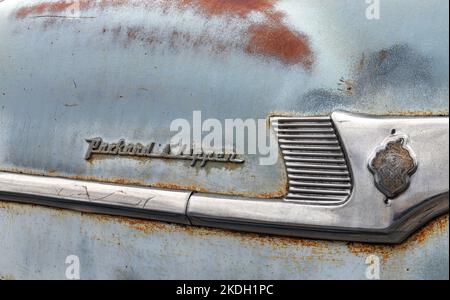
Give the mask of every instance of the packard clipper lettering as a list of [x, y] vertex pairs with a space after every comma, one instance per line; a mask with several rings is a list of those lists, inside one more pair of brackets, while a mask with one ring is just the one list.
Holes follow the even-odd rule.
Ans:
[[166, 144], [160, 153], [154, 153], [155, 143], [153, 142], [145, 146], [139, 143], [134, 144], [132, 143], [126, 143], [125, 139], [121, 139], [115, 143], [110, 143], [104, 142], [102, 138], [98, 137], [96, 138], [86, 139], [86, 141], [89, 145], [84, 159], [88, 160], [95, 154], [115, 156], [124, 156], [139, 157], [159, 159], [174, 159], [191, 161], [191, 167], [195, 167], [198, 161], [200, 163], [200, 167], [205, 167], [208, 162], [241, 164], [245, 162], [243, 159], [238, 158], [236, 153], [229, 154], [221, 153], [194, 153], [193, 149], [189, 149], [187, 154], [183, 151], [179, 154], [175, 154], [171, 152], [171, 144]]

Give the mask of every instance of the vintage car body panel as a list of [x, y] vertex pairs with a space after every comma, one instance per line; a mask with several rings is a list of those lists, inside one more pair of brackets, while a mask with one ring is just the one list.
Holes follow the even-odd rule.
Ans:
[[0, 279], [66, 279], [66, 258], [71, 255], [78, 255], [80, 262], [80, 279], [268, 279], [337, 279], [367, 279], [366, 274], [369, 266], [366, 262], [369, 257], [374, 255], [378, 257], [381, 265], [380, 279], [449, 279], [448, 215], [437, 219], [404, 243], [396, 246], [310, 240], [251, 234], [162, 223], [158, 222], [91, 214], [24, 204], [0, 202], [0, 226], [2, 230], [0, 237]]
[[[82, 1], [79, 18], [57, 18], [67, 10], [49, 1], [2, 1], [0, 29], [2, 40], [9, 42], [1, 44], [2, 128], [1, 169], [9, 171], [171, 188], [253, 197], [274, 198], [283, 196], [287, 188], [283, 161], [273, 166], [258, 166], [258, 155], [247, 157], [248, 163], [233, 171], [233, 166], [208, 166], [203, 169], [185, 167], [183, 162], [95, 159], [89, 162], [79, 158], [86, 149], [86, 138], [100, 137], [112, 142], [123, 138], [135, 142], [165, 144], [170, 140], [170, 123], [177, 118], [192, 120], [193, 110], [201, 110], [202, 119], [266, 119], [275, 112], [306, 115], [327, 115], [337, 109], [374, 114], [448, 114], [448, 71], [446, 14], [441, 7], [448, 5], [442, 2], [403, 4], [433, 18], [413, 16], [394, 17], [402, 2], [385, 3], [385, 22], [368, 22], [365, 17], [365, 2], [313, 1], [255, 1], [263, 7], [242, 5], [211, 12], [208, 5], [199, 8], [201, 1], [150, 1]], [[353, 87], [351, 91], [338, 91], [341, 78]], [[275, 13], [281, 20], [272, 21], [270, 15]], [[281, 43], [280, 49], [273, 49], [272, 43]], [[17, 127], [16, 117], [20, 119], [23, 127]], [[36, 55], [47, 57], [44, 61], [36, 59]], [[277, 32], [286, 32], [287, 38]]]
[[[193, 121], [200, 111], [201, 119], [261, 119], [270, 124], [275, 117], [331, 116], [355, 180], [351, 196], [342, 206], [366, 208], [361, 214], [340, 215], [340, 209], [291, 205], [306, 215], [315, 212], [328, 217], [330, 228], [369, 229], [361, 236], [337, 235], [336, 229], [320, 235], [296, 234], [305, 237], [399, 243], [431, 219], [448, 211], [448, 26], [448, 1], [391, 0], [383, 2], [380, 20], [367, 20], [365, 1], [303, 0], [208, 1], [198, 0], [107, 1], [101, 0], [2, 0], [0, 6], [0, 225], [2, 229], [0, 255], [0, 278], [60, 278], [64, 276], [52, 260], [72, 251], [86, 263], [84, 278], [244, 278], [245, 274], [258, 278], [364, 278], [365, 257], [371, 254], [382, 256], [384, 278], [448, 278], [448, 217], [441, 218], [400, 246], [375, 246], [272, 237], [144, 221], [139, 218], [285, 234], [271, 225], [287, 222], [289, 214], [276, 218], [264, 211], [264, 206], [281, 213], [290, 183], [281, 149], [274, 165], [260, 165], [261, 154], [243, 155], [244, 164], [210, 162], [203, 167], [179, 160], [105, 157], [97, 154], [84, 160], [88, 144], [85, 140], [99, 137], [108, 142], [154, 143], [159, 151], [171, 140], [171, 122], [177, 119]], [[416, 127], [412, 132], [414, 152], [419, 152], [419, 168], [408, 190], [390, 205], [387, 212], [378, 214], [386, 207], [381, 193], [373, 186], [358, 184], [372, 177], [364, 157], [384, 139], [384, 129], [387, 137], [398, 123], [404, 124], [398, 130]], [[359, 114], [365, 118], [387, 122], [373, 128], [374, 140], [341, 121], [347, 116], [356, 122]], [[93, 212], [126, 215], [137, 219], [94, 215], [2, 201], [34, 203]], [[267, 230], [253, 229], [254, 219], [272, 222]], [[103, 183], [108, 193], [91, 198], [87, 186], [101, 191]], [[313, 218], [296, 226], [325, 225]], [[383, 232], [382, 238], [366, 237], [371, 229]], [[405, 216], [409, 217], [407, 226], [391, 229]], [[21, 182], [31, 182], [28, 193], [20, 193]], [[52, 189], [40, 191], [38, 181], [49, 185]], [[57, 184], [66, 184], [69, 179], [70, 189], [62, 191]], [[30, 224], [22, 234], [16, 234], [23, 223]], [[226, 258], [222, 263], [219, 255], [212, 257], [207, 253], [222, 253]], [[111, 200], [116, 203], [85, 204], [90, 202]], [[290, 215], [299, 218], [302, 214], [292, 210]], [[188, 263], [185, 270], [179, 270], [178, 265]], [[27, 247], [38, 248], [33, 256]], [[146, 259], [147, 269], [138, 263]], [[42, 232], [52, 233], [52, 238], [44, 236]], [[229, 252], [220, 249], [225, 243]]]

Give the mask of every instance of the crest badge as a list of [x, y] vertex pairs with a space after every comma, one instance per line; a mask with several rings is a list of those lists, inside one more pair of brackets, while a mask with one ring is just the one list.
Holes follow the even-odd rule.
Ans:
[[407, 190], [410, 184], [410, 179], [417, 169], [417, 162], [415, 156], [410, 148], [407, 144], [408, 139], [407, 136], [394, 135], [383, 142], [382, 146], [378, 147], [369, 162], [369, 168], [374, 176], [376, 187], [389, 199], [394, 199]]

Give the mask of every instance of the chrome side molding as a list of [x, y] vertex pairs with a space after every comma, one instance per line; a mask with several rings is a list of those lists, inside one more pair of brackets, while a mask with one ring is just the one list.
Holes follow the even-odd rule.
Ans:
[[[336, 189], [336, 178], [315, 178], [316, 174], [303, 174], [305, 166], [297, 164], [295, 176], [300, 176], [299, 181], [313, 184], [310, 188], [301, 190], [301, 197], [310, 197], [313, 201], [299, 201], [287, 195], [284, 199], [256, 199], [193, 193], [186, 191], [169, 191], [157, 189], [88, 182], [69, 179], [44, 177], [0, 172], [0, 200], [27, 202], [91, 212], [114, 214], [186, 224], [311, 238], [382, 243], [400, 243], [430, 220], [449, 211], [449, 117], [376, 117], [335, 111], [331, 116], [316, 122], [326, 122], [328, 131], [332, 126], [334, 135], [331, 139], [339, 146], [343, 161], [336, 162], [345, 166], [350, 185], [341, 188], [348, 190], [344, 200], [317, 206], [323, 191], [329, 193]], [[295, 121], [278, 118], [272, 122], [287, 124], [298, 131], [305, 119]], [[290, 137], [280, 142], [280, 151], [293, 144], [301, 137]], [[329, 168], [329, 160], [313, 162], [318, 170]], [[303, 149], [297, 149], [296, 158], [311, 159], [308, 155], [304, 156]], [[309, 194], [316, 187], [316, 183], [321, 185], [320, 189]], [[289, 164], [290, 154], [284, 156]], [[328, 150], [324, 149], [319, 153], [326, 154]]]
[[[287, 200], [264, 200], [228, 198], [221, 196], [195, 194], [189, 199], [188, 216], [193, 224], [259, 232], [290, 235], [304, 237], [382, 243], [400, 243], [425, 223], [449, 210], [449, 117], [379, 117], [341, 112], [336, 112], [331, 115], [331, 119], [339, 135], [341, 143], [345, 148], [346, 156], [353, 175], [353, 187], [349, 199], [340, 205], [320, 205], [304, 204]], [[415, 169], [415, 173], [397, 171], [405, 169], [403, 164], [409, 159], [390, 151], [386, 156], [383, 175], [392, 187], [400, 186], [408, 181], [409, 188], [391, 198], [387, 197], [379, 188], [370, 167], [375, 152], [390, 139], [396, 140], [400, 136], [413, 152], [418, 165]]]
[[28, 175], [0, 172], [0, 200], [6, 200], [72, 209], [85, 212], [102, 213], [180, 223], [189, 224], [186, 214], [186, 208], [191, 193], [183, 191], [169, 191], [111, 184], [96, 183], [76, 180]]

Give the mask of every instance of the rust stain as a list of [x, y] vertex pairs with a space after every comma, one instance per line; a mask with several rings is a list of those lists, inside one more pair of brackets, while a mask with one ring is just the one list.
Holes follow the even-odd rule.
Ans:
[[269, 193], [262, 193], [258, 194], [258, 198], [267, 199], [279, 199], [284, 198], [288, 191], [288, 184], [287, 179], [285, 185], [280, 187], [277, 191]]
[[162, 32], [158, 30], [149, 30], [142, 26], [122, 26], [120, 25], [113, 28], [107, 28], [103, 27], [101, 31], [104, 34], [111, 33], [115, 41], [122, 42], [125, 48], [129, 47], [132, 43], [139, 42], [141, 43], [150, 49], [155, 46], [167, 46], [174, 51], [178, 51], [187, 47], [188, 46], [194, 49], [207, 49], [211, 52], [217, 54], [224, 53], [227, 49], [238, 48], [236, 43], [223, 41], [208, 34], [209, 33], [204, 33], [194, 36], [189, 32], [176, 29], [166, 32]]
[[448, 110], [444, 111], [440, 111], [434, 112], [429, 110], [415, 111], [407, 111], [403, 110], [398, 112], [394, 111], [387, 112], [386, 115], [395, 116], [413, 116], [411, 117], [423, 116], [425, 117], [430, 116], [437, 117], [435, 116], [448, 117], [449, 115]]
[[381, 50], [378, 55], [379, 64], [381, 64], [387, 59], [389, 54], [388, 51], [384, 50]]
[[147, 234], [151, 234], [157, 232], [166, 231], [164, 232], [176, 230], [180, 225], [170, 224], [162, 222], [139, 219], [134, 219], [126, 217], [118, 216], [105, 215], [97, 214], [81, 213], [81, 214], [94, 219], [99, 222], [106, 223], [117, 223], [122, 224], [128, 227], [133, 230], [141, 232]]
[[[225, 192], [227, 196], [234, 196], [255, 197], [261, 199], [276, 199], [284, 197], [287, 191], [287, 187], [281, 187], [280, 189], [271, 193], [258, 193], [254, 194], [238, 192], [230, 189]], [[183, 185], [171, 183], [160, 182], [150, 184], [151, 187], [156, 188], [176, 190], [183, 190], [196, 192], [201, 193], [212, 193], [204, 188], [198, 186], [194, 184], [190, 185]]]
[[152, 187], [157, 188], [165, 189], [180, 190], [194, 191], [196, 192], [207, 193], [207, 190], [203, 188], [199, 187], [195, 185], [182, 185], [171, 183], [158, 182], [156, 183], [151, 184]]
[[149, 186], [145, 184], [143, 180], [133, 180], [125, 178], [116, 177], [104, 178], [99, 178], [92, 176], [87, 176], [89, 177], [83, 176], [73, 176], [68, 178], [79, 180], [86, 180], [100, 182], [107, 182], [119, 184], [124, 185], [136, 185]]
[[[341, 256], [347, 253], [341, 246], [346, 244], [342, 242], [304, 239], [252, 233], [239, 232], [228, 230], [212, 228], [181, 225], [149, 220], [136, 219], [132, 218], [79, 212], [74, 212], [64, 209], [44, 208], [56, 216], [63, 218], [71, 214], [78, 214], [85, 218], [108, 225], [118, 224], [126, 226], [136, 234], [152, 235], [155, 234], [161, 235], [176, 233], [196, 237], [205, 237], [208, 242], [216, 244], [226, 243], [228, 239], [238, 240], [244, 246], [248, 245], [252, 247], [266, 246], [271, 248], [275, 251], [267, 257], [272, 259], [285, 258], [285, 249], [294, 248], [306, 248], [310, 252], [294, 259], [297, 261], [329, 261], [335, 263], [342, 263], [336, 256]], [[433, 221], [413, 236], [406, 243], [399, 245], [371, 245], [360, 243], [347, 243], [347, 251], [358, 256], [364, 256], [375, 254], [379, 256], [385, 262], [394, 254], [401, 254], [401, 252], [416, 248], [418, 245], [427, 243], [431, 237], [435, 237], [446, 232], [448, 225], [449, 217], [446, 215]], [[35, 205], [10, 203], [4, 203], [0, 201], [0, 208], [7, 208], [12, 214], [15, 211], [26, 212], [23, 208], [27, 206], [34, 209], [40, 207]], [[114, 240], [120, 245], [120, 239], [114, 236]]]
[[53, 169], [50, 169], [48, 172], [49, 176], [56, 176], [57, 175], [57, 171]]
[[339, 86], [338, 91], [345, 93], [348, 96], [352, 96], [353, 94], [353, 90], [354, 82], [350, 80], [342, 78], [341, 78], [338, 83]]
[[129, 228], [148, 234], [156, 232], [167, 231], [168, 225], [161, 222], [152, 222], [139, 220], [135, 220], [127, 218], [119, 218], [119, 222], [128, 226]]
[[271, 235], [237, 231], [215, 228], [206, 227], [188, 226], [182, 225], [183, 232], [193, 236], [215, 236], [235, 238], [239, 239], [242, 243], [258, 243], [264, 245], [269, 245], [275, 248], [302, 247], [307, 247], [318, 248], [315, 250], [326, 250], [329, 245], [334, 242], [289, 237], [283, 236], [277, 236]]
[[[400, 110], [393, 110], [391, 111], [387, 111], [381, 114], [377, 113], [371, 113], [374, 115], [387, 116], [391, 116], [396, 117], [394, 116], [427, 117], [448, 117], [449, 115], [448, 110], [437, 111], [425, 110], [416, 110], [412, 111]], [[307, 117], [312, 115], [310, 114], [306, 114], [293, 111], [275, 111], [267, 114], [266, 118], [267, 118], [269, 124], [270, 124], [269, 119], [275, 117]], [[355, 110], [354, 109], [353, 113], [367, 113], [367, 111]]]
[[275, 10], [274, 4], [278, 1], [268, 0], [181, 0], [182, 4], [188, 4], [201, 10], [210, 16], [221, 15], [233, 15], [242, 18], [246, 17], [251, 13], [260, 13], [265, 16], [266, 21], [260, 24], [252, 24], [247, 31], [247, 35], [250, 37], [244, 50], [247, 54], [256, 55], [262, 55], [275, 58], [288, 65], [301, 64], [307, 69], [311, 69], [314, 61], [313, 53], [309, 45], [308, 37], [288, 27], [283, 21], [285, 17], [284, 13]]
[[437, 232], [437, 233], [441, 233], [445, 232], [449, 222], [449, 215], [447, 214], [430, 222], [430, 223], [419, 231], [409, 239], [408, 243], [422, 244], [426, 243], [427, 239], [431, 236]]
[[[94, 154], [86, 161], [89, 165], [93, 165], [98, 162], [112, 160], [116, 160], [119, 158], [117, 157], [112, 157], [107, 155], [101, 154]], [[151, 159], [145, 157], [131, 156], [125, 156], [127, 157], [122, 157], [122, 159], [125, 159], [139, 162], [139, 164], [142, 164], [151, 163]]]
[[190, 6], [198, 9], [210, 16], [223, 15], [229, 14], [230, 15], [235, 15], [241, 17], [241, 18], [246, 17], [253, 12], [266, 12], [273, 9], [273, 4], [277, 1], [271, 0], [180, 0], [180, 6]]
[[[385, 262], [394, 254], [398, 254], [429, 242], [429, 239], [445, 233], [448, 227], [449, 219], [448, 214], [434, 220], [420, 230], [403, 244], [397, 245], [378, 245], [359, 243], [347, 243], [335, 241], [327, 241], [306, 239], [242, 232], [213, 228], [191, 226], [148, 220], [138, 219], [126, 217], [91, 213], [75, 212], [65, 209], [44, 207], [55, 216], [64, 217], [70, 214], [79, 214], [84, 217], [101, 223], [110, 224], [120, 224], [126, 226], [132, 230], [138, 232], [148, 235], [163, 233], [181, 233], [197, 237], [212, 237], [238, 239], [242, 243], [251, 245], [258, 244], [271, 247], [274, 249], [281, 250], [293, 247], [299, 248], [302, 247], [310, 249], [310, 255], [301, 258], [307, 261], [318, 260], [328, 260], [330, 254], [336, 255], [345, 254], [340, 246], [347, 245], [347, 250], [354, 255], [363, 256], [374, 254], [378, 255]], [[4, 210], [25, 212], [24, 207], [30, 207], [34, 209], [42, 206], [30, 204], [21, 204], [0, 201], [0, 208]], [[220, 240], [221, 244], [225, 241]]]
[[[127, 5], [133, 6], [132, 3], [134, 1], [124, 0], [84, 0], [74, 1], [61, 0], [57, 1], [45, 1], [37, 4], [24, 6], [19, 8], [14, 15], [18, 19], [23, 19], [27, 17], [44, 14], [59, 14], [71, 11], [72, 10], [77, 10], [81, 12], [84, 12], [94, 8], [99, 8], [103, 10], [109, 7], [119, 7]], [[137, 1], [145, 4], [146, 1]]]
[[358, 63], [356, 68], [357, 72], [357, 73], [361, 73], [364, 69], [367, 63], [367, 58], [365, 53], [363, 53], [360, 60], [359, 59], [359, 63]]
[[[188, 45], [195, 49], [200, 47], [208, 49], [212, 53], [219, 54], [231, 49], [238, 49], [249, 55], [274, 59], [286, 65], [301, 65], [307, 70], [311, 70], [314, 63], [314, 56], [307, 36], [295, 30], [285, 22], [286, 16], [284, 12], [277, 11], [275, 7], [277, 0], [214, 0], [136, 1], [117, 0], [113, 1], [99, 0], [85, 0], [80, 2], [76, 9], [82, 12], [95, 9], [104, 10], [110, 7], [120, 8], [124, 7], [151, 10], [155, 12], [154, 8], [162, 8], [163, 14], [169, 14], [172, 10], [184, 11], [190, 8], [196, 11], [205, 18], [211, 18], [220, 16], [228, 20], [225, 26], [230, 26], [234, 23], [242, 22], [241, 18], [250, 23], [246, 28], [236, 35], [233, 42], [224, 40], [220, 35], [212, 35], [202, 32], [194, 37], [188, 32], [183, 32], [179, 30], [173, 30], [165, 34], [161, 34], [161, 30], [144, 28], [143, 26], [132, 26], [126, 27], [121, 24], [109, 29], [102, 25], [102, 33], [111, 32], [116, 39], [125, 34], [125, 46], [135, 41], [143, 42], [147, 45], [163, 44], [167, 42], [170, 48], [177, 50], [183, 49]], [[42, 2], [35, 5], [20, 7], [15, 13], [16, 19], [22, 19], [32, 16], [47, 14], [60, 14], [75, 8], [72, 3], [61, 0], [54, 2]], [[254, 13], [263, 16], [264, 21], [254, 21], [250, 19], [249, 15]], [[54, 20], [43, 20], [44, 28], [55, 25], [58, 21]]]
[[359, 243], [348, 243], [347, 246], [349, 251], [354, 254], [361, 255], [368, 255], [375, 254], [379, 256], [385, 262], [389, 259], [391, 255], [416, 247], [419, 245], [423, 245], [433, 236], [437, 234], [435, 233], [441, 234], [445, 231], [448, 226], [449, 220], [449, 215], [447, 214], [436, 219], [432, 221], [416, 233], [403, 243], [398, 245], [378, 245]]
[[59, 1], [57, 2], [43, 2], [35, 5], [27, 6], [19, 8], [16, 12], [16, 18], [22, 19], [29, 16], [30, 15], [37, 15], [45, 13], [53, 13], [51, 14], [63, 12], [71, 7], [74, 4], [68, 1]]
[[[45, 209], [51, 212], [53, 216], [64, 217], [70, 214], [77, 214], [100, 223], [111, 224], [120, 224], [126, 226], [132, 230], [148, 235], [160, 233], [172, 233], [177, 232], [192, 236], [231, 238], [239, 239], [242, 242], [248, 244], [256, 243], [273, 247], [275, 249], [284, 249], [290, 247], [308, 247], [315, 248], [314, 253], [322, 253], [328, 250], [332, 242], [276, 236], [253, 233], [240, 232], [222, 229], [204, 227], [190, 226], [157, 221], [102, 214], [80, 212], [70, 211], [72, 210], [50, 207], [45, 207]], [[0, 201], [0, 209], [13, 209], [16, 207], [44, 208], [42, 206], [31, 204], [19, 204], [11, 202], [4, 202]], [[25, 210], [19, 209], [23, 212]]]
[[260, 25], [253, 25], [248, 29], [251, 37], [249, 42], [245, 49], [247, 53], [255, 55], [265, 55], [277, 58], [284, 63], [288, 65], [301, 63], [306, 69], [310, 70], [313, 64], [313, 55], [306, 36], [294, 31], [283, 25], [275, 24], [262, 24]]

